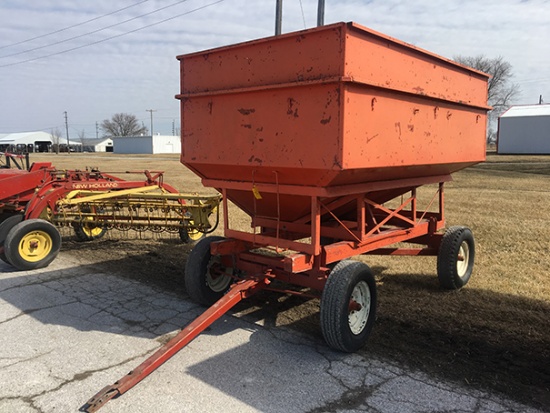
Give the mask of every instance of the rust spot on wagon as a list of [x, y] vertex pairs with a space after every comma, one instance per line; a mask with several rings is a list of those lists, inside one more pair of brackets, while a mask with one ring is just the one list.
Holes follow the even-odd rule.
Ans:
[[249, 115], [253, 113], [255, 113], [255, 109], [251, 108], [251, 109], [240, 108], [242, 109], [238, 109], [238, 112], [242, 114], [243, 115]]
[[321, 119], [320, 123], [324, 125], [328, 124], [328, 122], [329, 124], [331, 120], [331, 116], [327, 117], [329, 118]]

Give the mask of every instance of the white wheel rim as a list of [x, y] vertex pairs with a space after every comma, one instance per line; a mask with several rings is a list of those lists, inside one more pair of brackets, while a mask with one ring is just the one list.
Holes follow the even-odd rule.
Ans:
[[351, 308], [348, 317], [349, 326], [352, 333], [356, 335], [360, 334], [364, 329], [368, 320], [370, 312], [371, 296], [368, 284], [364, 281], [360, 281], [354, 288], [351, 295], [350, 302], [358, 306], [358, 309]]
[[468, 270], [469, 258], [470, 251], [468, 243], [465, 240], [460, 246], [458, 254], [456, 267], [457, 271], [457, 275], [461, 278], [465, 276]]
[[[211, 257], [207, 267], [206, 277], [206, 281], [208, 286], [212, 291], [217, 292], [221, 292], [225, 291], [231, 282], [232, 278], [227, 275], [220, 275], [212, 278], [211, 269], [214, 264], [220, 264], [221, 260], [217, 257]], [[231, 268], [225, 268], [226, 272], [231, 270]]]

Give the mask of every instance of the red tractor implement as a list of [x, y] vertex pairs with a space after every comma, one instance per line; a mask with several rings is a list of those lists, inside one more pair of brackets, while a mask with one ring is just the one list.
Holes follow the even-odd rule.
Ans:
[[124, 180], [118, 177], [95, 170], [58, 170], [49, 163], [34, 163], [26, 169], [0, 168], [0, 259], [21, 270], [28, 270], [47, 266], [55, 259], [61, 247], [61, 238], [57, 226], [72, 226], [78, 240], [88, 241], [100, 238], [110, 229], [163, 232], [163, 231], [178, 233], [183, 242], [195, 242], [214, 230], [209, 220], [210, 215], [215, 212], [220, 201], [220, 196], [202, 196], [180, 193], [173, 187], [163, 182], [163, 172], [142, 171], [147, 179], [140, 181]]

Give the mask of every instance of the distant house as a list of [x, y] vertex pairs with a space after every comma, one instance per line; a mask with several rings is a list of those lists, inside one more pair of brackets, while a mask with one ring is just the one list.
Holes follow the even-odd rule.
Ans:
[[499, 117], [498, 123], [497, 146], [497, 153], [502, 154], [550, 154], [550, 104], [541, 104], [537, 105], [530, 105], [514, 106]]
[[[34, 132], [13, 133], [7, 134], [0, 134], [0, 151], [3, 152], [9, 151], [14, 152], [48, 152], [53, 151], [54, 139], [50, 133], [39, 131]], [[71, 141], [68, 143], [72, 150], [80, 150], [81, 142]], [[66, 152], [67, 144], [67, 140], [62, 138], [57, 142]]]
[[114, 151], [115, 153], [124, 154], [158, 154], [181, 153], [181, 140], [179, 136], [156, 135], [150, 136], [117, 137], [113, 137]]
[[88, 139], [84, 138], [82, 141], [82, 152], [113, 152], [113, 140], [110, 138], [100, 138]]

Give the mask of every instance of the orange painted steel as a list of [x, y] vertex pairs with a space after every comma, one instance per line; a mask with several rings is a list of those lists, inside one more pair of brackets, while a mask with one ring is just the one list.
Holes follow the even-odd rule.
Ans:
[[[255, 202], [250, 191], [230, 188], [232, 182], [262, 183], [325, 188], [335, 186], [449, 174], [485, 159], [487, 75], [353, 23], [340, 23], [304, 31], [181, 56], [181, 93], [177, 96], [181, 101], [182, 133], [182, 162], [214, 187], [227, 189], [227, 196], [247, 213], [273, 216], [273, 197]], [[309, 209], [309, 200], [297, 201], [287, 194], [280, 198], [284, 218], [293, 219]]]

